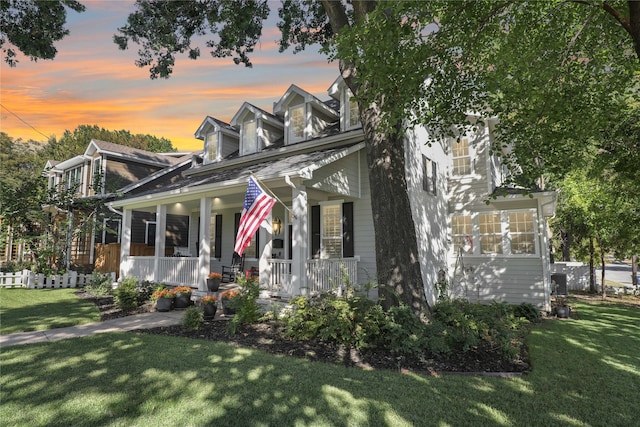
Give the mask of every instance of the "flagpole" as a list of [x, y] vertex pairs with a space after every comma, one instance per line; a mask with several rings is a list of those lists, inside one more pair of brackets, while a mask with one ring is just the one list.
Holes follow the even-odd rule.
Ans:
[[293, 211], [277, 197], [274, 192], [269, 189], [264, 183], [253, 174], [249, 175], [254, 179], [279, 202], [295, 219], [296, 217]]

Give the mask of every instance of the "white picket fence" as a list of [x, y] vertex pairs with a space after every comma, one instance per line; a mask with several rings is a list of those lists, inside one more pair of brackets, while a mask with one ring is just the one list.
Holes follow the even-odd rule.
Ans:
[[[28, 270], [24, 270], [20, 272], [10, 273], [0, 273], [0, 288], [8, 288], [19, 287], [35, 289], [52, 288], [70, 288], [83, 287], [91, 282], [92, 274], [81, 274], [74, 271], [60, 275], [46, 276], [43, 274], [37, 274]], [[111, 273], [113, 282], [116, 280], [115, 273]]]

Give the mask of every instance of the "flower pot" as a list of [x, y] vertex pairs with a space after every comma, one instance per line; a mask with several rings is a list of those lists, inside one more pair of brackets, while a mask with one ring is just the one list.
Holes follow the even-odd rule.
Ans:
[[220, 283], [220, 279], [216, 278], [212, 279], [207, 279], [207, 286], [209, 291], [212, 292], [217, 292], [219, 288]]
[[226, 315], [235, 315], [236, 311], [236, 309], [235, 309], [230, 301], [223, 301], [222, 308], [223, 306], [223, 313]]
[[158, 298], [156, 302], [156, 310], [160, 312], [166, 312], [171, 310], [172, 308], [173, 302], [173, 298]]
[[217, 305], [215, 304], [203, 304], [203, 308], [204, 316], [205, 319], [209, 320], [214, 318], [217, 311]]
[[175, 308], [176, 308], [180, 309], [189, 307], [191, 303], [191, 293], [177, 293], [175, 299]]

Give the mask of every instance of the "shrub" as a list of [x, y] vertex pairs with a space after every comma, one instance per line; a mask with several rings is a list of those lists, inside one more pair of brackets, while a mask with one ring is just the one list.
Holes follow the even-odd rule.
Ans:
[[137, 298], [138, 305], [141, 305], [150, 300], [152, 295], [154, 291], [158, 286], [158, 284], [152, 281], [145, 280], [138, 283], [137, 290], [138, 293]]
[[540, 310], [533, 305], [529, 303], [522, 303], [513, 307], [513, 311], [515, 316], [519, 318], [524, 318], [531, 322], [535, 322], [540, 320], [542, 316]]
[[[240, 286], [240, 291], [234, 296], [227, 298], [231, 301], [232, 307], [235, 311], [235, 315], [231, 320], [229, 324], [229, 333], [234, 335], [240, 325], [253, 323], [260, 319], [261, 315], [260, 310], [260, 306], [256, 303], [259, 296], [259, 284], [257, 280], [251, 278], [249, 279], [238, 276], [238, 283]], [[221, 296], [223, 299], [231, 295], [224, 292]]]
[[104, 296], [109, 295], [113, 292], [112, 285], [113, 282], [111, 274], [106, 274], [98, 272], [93, 272], [92, 276], [88, 284], [84, 287], [85, 291], [89, 293], [94, 296]]
[[185, 311], [181, 321], [182, 326], [188, 329], [195, 330], [199, 329], [202, 325], [204, 320], [204, 314], [202, 308], [194, 306], [189, 306]]
[[122, 281], [122, 282], [114, 292], [114, 301], [117, 307], [124, 311], [130, 311], [138, 306], [138, 280], [135, 278], [128, 278]]
[[413, 311], [409, 306], [400, 306], [398, 307], [391, 307], [386, 314], [386, 318], [382, 328], [383, 346], [387, 349], [394, 353], [405, 355], [418, 353], [424, 350], [427, 346], [427, 327]]

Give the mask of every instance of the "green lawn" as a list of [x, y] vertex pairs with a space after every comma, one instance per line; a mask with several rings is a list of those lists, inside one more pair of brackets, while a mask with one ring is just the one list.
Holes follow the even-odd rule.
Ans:
[[99, 311], [92, 302], [78, 298], [75, 293], [78, 289], [35, 289], [13, 288], [0, 288], [0, 334], [7, 334], [19, 332], [44, 330], [100, 321]]
[[630, 426], [639, 424], [638, 403], [640, 388], [640, 309], [577, 303], [573, 305], [577, 319], [547, 321], [535, 327], [528, 339], [534, 370], [524, 377], [504, 378], [448, 375], [436, 377], [346, 368], [267, 354], [213, 342], [128, 333], [111, 333], [76, 339], [1, 349], [0, 418], [5, 426], [183, 426], [470, 426]]

